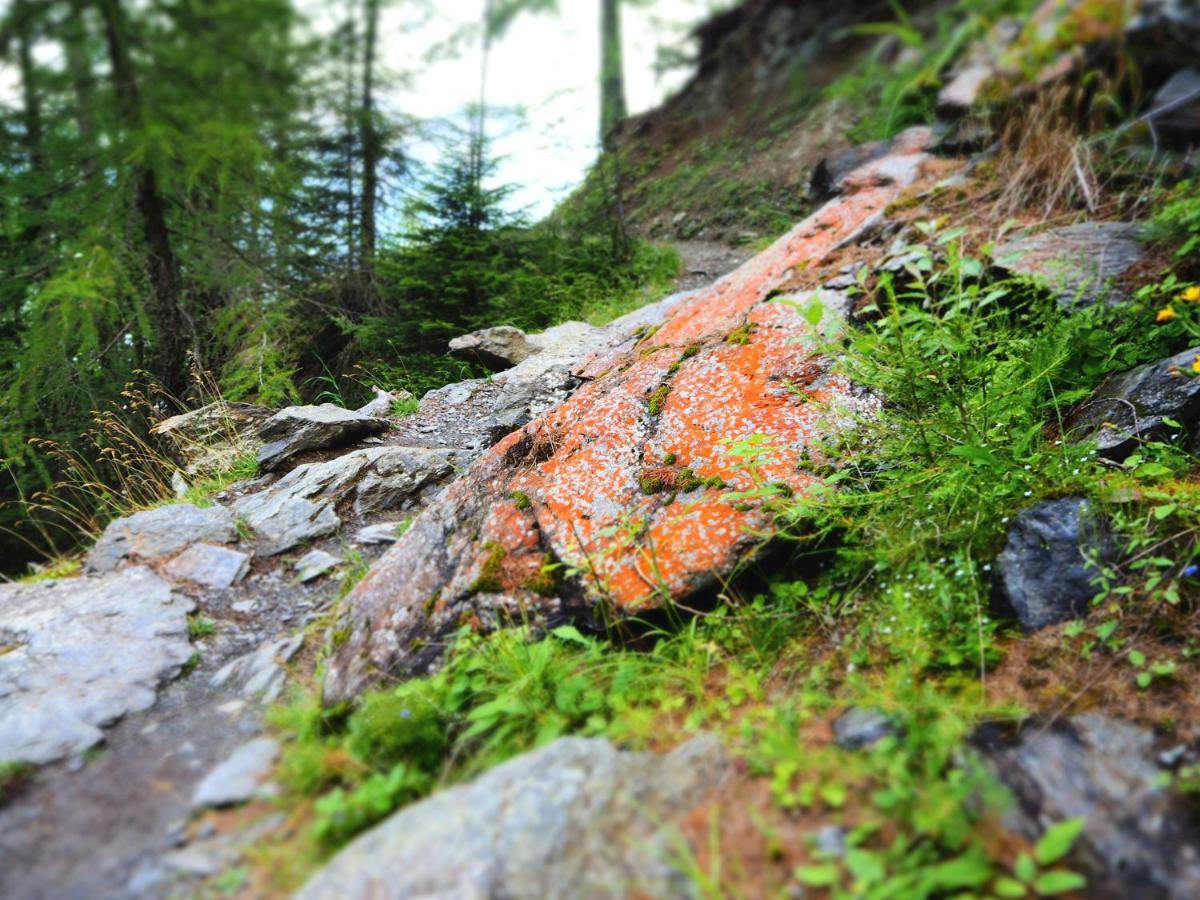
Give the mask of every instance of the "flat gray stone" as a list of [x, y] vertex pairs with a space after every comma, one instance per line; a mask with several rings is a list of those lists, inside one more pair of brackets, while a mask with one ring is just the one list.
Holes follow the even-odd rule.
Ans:
[[312, 550], [295, 562], [294, 567], [297, 573], [298, 582], [303, 583], [311, 581], [331, 571], [344, 561], [340, 558], [321, 550]]
[[257, 453], [263, 443], [258, 434], [258, 428], [274, 414], [274, 410], [264, 407], [220, 400], [195, 410], [163, 420], [151, 428], [151, 433], [167, 440], [188, 476], [210, 474], [227, 470], [240, 457], [250, 453]]
[[227, 759], [206, 775], [194, 791], [192, 801], [193, 809], [230, 806], [245, 803], [261, 795], [264, 785], [280, 752], [280, 744], [271, 738], [261, 737], [250, 741], [235, 750]]
[[220, 505], [202, 509], [188, 502], [154, 508], [115, 520], [108, 525], [86, 558], [85, 565], [89, 572], [111, 572], [124, 562], [137, 560], [150, 561], [171, 556], [196, 542], [223, 543], [235, 542], [238, 538], [234, 515]]
[[373, 416], [341, 408], [332, 404], [322, 404], [317, 406], [292, 406], [278, 412], [261, 426], [258, 434], [265, 444], [258, 452], [259, 465], [265, 472], [277, 469], [297, 454], [308, 450], [329, 448], [345, 444], [365, 435], [376, 433], [388, 427], [386, 422]]
[[496, 326], [479, 330], [451, 339], [449, 349], [451, 355], [478, 362], [487, 367], [497, 371], [509, 368], [523, 361], [536, 350], [529, 342], [524, 332], [512, 326]]
[[176, 582], [187, 581], [216, 589], [229, 588], [243, 579], [249, 570], [251, 558], [248, 554], [225, 547], [197, 542], [166, 564], [162, 572]]
[[272, 703], [279, 697], [287, 676], [286, 666], [295, 655], [303, 644], [304, 636], [302, 632], [295, 635], [266, 642], [257, 649], [228, 663], [211, 677], [210, 684], [214, 688], [235, 687], [242, 696], [248, 699], [258, 698], [264, 703]]
[[402, 522], [390, 522], [366, 526], [358, 531], [355, 537], [356, 543], [368, 545], [373, 544], [388, 544], [396, 542], [399, 538]]
[[35, 584], [0, 586], [0, 645], [11, 648], [0, 654], [0, 760], [45, 763], [84, 751], [104, 739], [102, 729], [129, 713], [146, 709], [154, 703], [159, 685], [177, 674], [193, 652], [188, 639], [187, 614], [195, 607], [191, 600], [172, 593], [170, 584], [142, 566], [111, 574], [49, 581]]
[[1166, 424], [1167, 418], [1178, 422], [1188, 437], [1193, 450], [1200, 448], [1200, 378], [1192, 377], [1189, 372], [1200, 351], [1199, 345], [1158, 362], [1144, 365], [1111, 377], [1097, 390], [1095, 398], [1083, 406], [1067, 424], [1067, 431], [1074, 440], [1093, 442], [1102, 457], [1116, 461], [1124, 460], [1142, 441], [1167, 438], [1181, 429]]
[[1111, 222], [1091, 222], [1053, 229], [1012, 239], [997, 246], [992, 255], [998, 267], [1013, 273], [1033, 277], [1043, 282], [1058, 295], [1058, 304], [1065, 309], [1093, 304], [1102, 299], [1111, 304], [1126, 299], [1123, 293], [1112, 285], [1114, 280], [1143, 258], [1144, 250], [1138, 238], [1140, 227], [1133, 223]]
[[357, 413], [375, 418], [386, 418], [391, 415], [394, 405], [398, 402], [405, 400], [410, 400], [414, 397], [410, 392], [403, 390], [389, 392], [374, 386], [373, 390], [374, 398], [363, 406], [356, 410]]
[[897, 726], [888, 716], [877, 710], [859, 707], [853, 707], [842, 714], [833, 724], [835, 742], [840, 748], [853, 750], [862, 749], [870, 746], [888, 736], [897, 733]]
[[1155, 131], [1167, 144], [1182, 148], [1200, 145], [1200, 69], [1188, 68], [1176, 72], [1156, 93], [1148, 119]]
[[296, 895], [301, 900], [385, 900], [404, 898], [538, 898], [693, 897], [694, 883], [673, 865], [669, 832], [674, 822], [707, 800], [721, 784], [730, 763], [716, 739], [702, 736], [666, 755], [618, 751], [603, 739], [564, 738], [499, 766], [471, 782], [443, 791], [401, 811], [348, 845]]

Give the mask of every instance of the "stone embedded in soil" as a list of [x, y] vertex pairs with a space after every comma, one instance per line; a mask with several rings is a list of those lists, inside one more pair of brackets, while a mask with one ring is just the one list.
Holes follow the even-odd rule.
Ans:
[[1056, 293], [1059, 306], [1065, 309], [1094, 304], [1102, 299], [1109, 304], [1127, 299], [1116, 280], [1144, 257], [1144, 249], [1139, 239], [1140, 227], [1134, 223], [1110, 222], [1090, 222], [1056, 228], [1030, 235], [1016, 237], [997, 246], [992, 254], [997, 266], [1014, 274], [1031, 276]]
[[1051, 825], [1082, 816], [1085, 825], [1065, 865], [1088, 877], [1088, 898], [1194, 898], [1200, 895], [1200, 836], [1187, 803], [1166, 785], [1154, 760], [1154, 735], [1146, 729], [1093, 712], [1047, 722], [1029, 721], [1017, 735], [1000, 726], [984, 726], [972, 740], [998, 778], [1010, 788], [1016, 801], [1004, 824], [1033, 842]]
[[361, 528], [355, 536], [355, 543], [368, 545], [375, 544], [385, 544], [395, 543], [401, 535], [401, 522], [386, 522], [372, 525]]
[[294, 568], [297, 573], [297, 579], [301, 584], [314, 580], [331, 571], [344, 562], [342, 559], [324, 551], [317, 549], [309, 552], [294, 563]]
[[1155, 131], [1168, 145], [1184, 148], [1200, 145], [1200, 70], [1193, 68], [1177, 71], [1155, 94], [1148, 120]]
[[509, 368], [521, 362], [536, 350], [528, 341], [524, 332], [512, 326], [496, 326], [478, 330], [452, 339], [449, 343], [449, 350], [452, 355], [478, 362], [487, 367], [497, 371]]
[[442, 791], [397, 813], [344, 848], [298, 892], [298, 900], [356, 900], [417, 897], [503, 897], [518, 900], [552, 897], [624, 898], [629, 896], [686, 897], [694, 894], [694, 881], [672, 861], [673, 829], [680, 820], [709, 799], [728, 775], [729, 761], [717, 740], [705, 735], [665, 755], [618, 751], [604, 739], [565, 738], [506, 762], [470, 782]]
[[1092, 509], [1088, 501], [1078, 498], [1062, 498], [1039, 503], [1020, 512], [1011, 526], [1005, 547], [997, 558], [996, 597], [1002, 612], [1014, 615], [1026, 631], [1031, 632], [1051, 625], [1085, 616], [1098, 589], [1093, 582], [1098, 573], [1093, 559], [1102, 562], [1111, 554], [1111, 541], [1105, 522]]
[[243, 579], [249, 570], [251, 558], [248, 554], [224, 547], [203, 543], [192, 545], [164, 566], [163, 573], [173, 580], [179, 582], [186, 581], [217, 589], [229, 588]]
[[[622, 325], [630, 330], [581, 362], [574, 371], [588, 381], [567, 400], [493, 446], [427, 508], [349, 596], [349, 638], [332, 658], [325, 685], [327, 699], [349, 699], [372, 678], [416, 672], [431, 664], [462, 621], [493, 627], [512, 615], [547, 623], [586, 615], [603, 599], [619, 615], [638, 615], [718, 583], [759, 550], [774, 518], [762, 501], [725, 500], [725, 492], [751, 489], [755, 478], [777, 484], [779, 493], [804, 492], [816, 478], [797, 463], [861, 414], [873, 410], [877, 401], [830, 371], [834, 362], [819, 349], [840, 325], [831, 311], [816, 329], [803, 314], [808, 294], [789, 302], [774, 297], [796, 266], [814, 266], [882, 218], [884, 210], [921, 172], [929, 129], [916, 129], [897, 138], [891, 154], [846, 176], [843, 194], [760, 254], [709, 288], [663, 303]], [[556, 585], [557, 561], [583, 575]], [[827, 308], [847, 303], [844, 294], [820, 294]], [[739, 452], [759, 455], [752, 478]], [[762, 445], [737, 445], [753, 438]]]
[[372, 400], [356, 410], [357, 414], [378, 418], [386, 418], [391, 415], [395, 404], [402, 401], [410, 400], [414, 397], [410, 392], [403, 390], [388, 392], [374, 386], [372, 390], [374, 395]]
[[193, 793], [192, 804], [194, 809], [231, 806], [245, 803], [264, 793], [264, 783], [271, 773], [274, 763], [280, 752], [280, 743], [270, 738], [261, 737], [252, 740], [239, 747], [225, 760], [205, 776]]
[[237, 540], [236, 522], [232, 514], [221, 506], [199, 508], [192, 504], [182, 503], [145, 510], [116, 520], [109, 524], [86, 557], [85, 566], [91, 572], [110, 572], [126, 561], [150, 561], [174, 555], [195, 542], [229, 543]]
[[232, 684], [243, 697], [250, 699], [258, 698], [264, 703], [272, 703], [279, 697], [287, 676], [286, 666], [299, 650], [304, 640], [304, 634], [300, 633], [289, 637], [284, 637], [266, 642], [255, 650], [228, 663], [211, 677], [210, 685], [216, 689]]
[[1073, 440], [1094, 442], [1100, 456], [1115, 461], [1123, 461], [1142, 441], [1163, 439], [1177, 433], [1180, 429], [1166, 423], [1168, 419], [1179, 423], [1194, 449], [1200, 446], [1200, 378], [1192, 377], [1191, 370], [1200, 353], [1199, 345], [1156, 363], [1147, 364], [1110, 377], [1096, 392], [1096, 396], [1068, 420], [1067, 431]]
[[0, 760], [45, 763], [86, 750], [103, 740], [103, 729], [128, 713], [143, 710], [154, 704], [159, 684], [175, 676], [193, 653], [188, 637], [187, 615], [195, 606], [189, 599], [172, 593], [170, 584], [143, 567], [133, 567], [108, 575], [55, 580], [35, 584], [0, 586], [0, 643], [12, 648], [0, 655]]
[[387, 423], [371, 415], [366, 415], [330, 404], [323, 404], [316, 406], [295, 406], [286, 408], [275, 414], [260, 427], [259, 436], [265, 443], [258, 453], [259, 466], [265, 471], [274, 471], [296, 455], [305, 451], [323, 449], [344, 445], [356, 439], [386, 429]]
[[833, 728], [835, 743], [843, 749], [856, 750], [868, 747], [888, 736], [897, 733], [897, 726], [888, 716], [877, 710], [858, 707], [853, 707], [845, 712], [834, 721]]

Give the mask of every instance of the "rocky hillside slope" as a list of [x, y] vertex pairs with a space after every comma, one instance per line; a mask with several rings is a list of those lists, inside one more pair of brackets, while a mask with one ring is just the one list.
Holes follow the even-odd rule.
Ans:
[[[599, 327], [569, 322], [536, 336], [501, 327], [462, 337], [452, 347], [497, 371], [414, 398], [384, 392], [360, 411], [322, 405], [269, 410], [221, 401], [156, 424], [153, 437], [170, 454], [177, 496], [109, 523], [88, 553], [0, 590], [0, 895], [18, 897], [567, 897], [984, 896], [1193, 897], [1200, 891], [1198, 629], [1200, 530], [1200, 198], [1194, 185], [1200, 136], [1200, 12], [1187, 3], [1046, 3], [1034, 10], [1003, 7], [944, 34], [938, 16], [831, 44], [825, 33], [874, 14], [874, 7], [752, 1], [703, 30], [706, 53], [696, 81], [665, 112], [629, 126], [635, 139], [744, 85], [740, 51], [773, 72], [820, 60], [839, 71], [924, 41], [937, 78], [927, 120], [805, 165], [771, 157], [782, 184], [803, 177], [811, 212], [733, 272]], [[829, 127], [827, 97], [803, 112], [813, 131]]]

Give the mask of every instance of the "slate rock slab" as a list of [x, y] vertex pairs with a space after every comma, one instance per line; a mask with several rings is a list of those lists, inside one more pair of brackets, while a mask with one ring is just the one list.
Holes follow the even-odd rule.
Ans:
[[1083, 406], [1067, 423], [1067, 431], [1073, 439], [1093, 441], [1100, 456], [1115, 461], [1124, 460], [1142, 441], [1160, 439], [1179, 430], [1166, 424], [1165, 419], [1173, 419], [1187, 431], [1193, 449], [1200, 445], [1197, 439], [1197, 425], [1200, 421], [1200, 378], [1192, 377], [1190, 371], [1200, 352], [1200, 345], [1158, 362], [1144, 365], [1111, 377], [1097, 390], [1095, 398]]
[[388, 423], [374, 416], [344, 409], [332, 404], [323, 404], [315, 406], [296, 406], [285, 408], [270, 418], [260, 427], [259, 436], [265, 443], [258, 453], [259, 466], [265, 471], [274, 471], [296, 455], [307, 450], [324, 449], [343, 445], [366, 435], [377, 433], [386, 429]]
[[[324, 686], [329, 702], [351, 699], [374, 678], [426, 671], [464, 619], [488, 628], [523, 617], [540, 625], [586, 619], [601, 605], [633, 617], [712, 586], [760, 550], [775, 520], [763, 506], [727, 500], [725, 494], [754, 487], [730, 443], [762, 434], [772, 448], [758, 474], [799, 494], [811, 488], [817, 476], [797, 468], [797, 460], [878, 407], [878, 400], [834, 372], [835, 361], [821, 350], [843, 326], [849, 297], [829, 291], [818, 296], [827, 313], [815, 324], [800, 312], [811, 294], [775, 300], [794, 268], [817, 264], [876, 225], [890, 202], [921, 175], [931, 131], [917, 128], [895, 139], [889, 155], [847, 175], [841, 195], [741, 267], [704, 290], [671, 298], [640, 315], [652, 317], [654, 331], [632, 318], [571, 371], [587, 383], [476, 458], [465, 474], [438, 495], [349, 595], [344, 627], [351, 634], [331, 659]], [[575, 573], [549, 595], [544, 586], [547, 559]], [[510, 386], [520, 369], [542, 358], [540, 353], [494, 379]], [[663, 490], [644, 489], [656, 477]]]
[[187, 617], [194, 605], [189, 599], [172, 593], [170, 584], [145, 567], [132, 567], [114, 574], [48, 581], [36, 584], [0, 586], [0, 643], [9, 648], [0, 657], [0, 760], [45, 763], [83, 751], [103, 740], [103, 729], [128, 713], [144, 710], [153, 705], [159, 685], [177, 674], [191, 655]]
[[1139, 225], [1119, 222], [1092, 222], [1051, 229], [1031, 235], [1016, 237], [997, 246], [992, 254], [998, 267], [1015, 274], [1030, 276], [1043, 282], [1056, 293], [1059, 306], [1066, 309], [1093, 304], [1103, 299], [1110, 304], [1127, 299], [1113, 281], [1143, 258], [1144, 250], [1138, 238]]
[[1010, 788], [1017, 802], [1004, 823], [1033, 842], [1051, 825], [1077, 816], [1086, 822], [1066, 865], [1088, 877], [1087, 898], [1194, 898], [1200, 895], [1200, 838], [1186, 802], [1173, 795], [1160, 778], [1164, 774], [1155, 763], [1153, 734], [1135, 725], [1092, 712], [1050, 722], [1030, 721], [1016, 735], [1001, 726], [985, 726], [972, 739], [998, 778]]
[[197, 409], [163, 420], [151, 428], [151, 433], [165, 439], [171, 446], [175, 455], [184, 465], [184, 470], [188, 475], [207, 474], [226, 470], [244, 453], [257, 453], [262, 443], [258, 435], [258, 428], [275, 413], [273, 409], [254, 405], [220, 400]]
[[264, 785], [280, 752], [280, 744], [271, 738], [262, 737], [251, 740], [239, 747], [225, 760], [205, 776], [193, 792], [192, 805], [194, 809], [231, 806], [248, 802], [263, 793]]
[[235, 659], [224, 666], [211, 677], [210, 686], [217, 688], [232, 686], [244, 697], [251, 699], [259, 699], [264, 703], [273, 703], [282, 691], [287, 675], [287, 665], [303, 644], [304, 634], [300, 633], [290, 637], [283, 637], [266, 642], [253, 651]]
[[524, 332], [512, 326], [496, 326], [479, 330], [451, 339], [449, 346], [451, 355], [479, 362], [483, 365], [497, 371], [509, 368], [521, 362], [536, 350], [529, 342]]
[[339, 565], [343, 563], [342, 559], [319, 549], [309, 552], [295, 562], [294, 567], [297, 573], [297, 578], [300, 583], [304, 583], [314, 580], [331, 571]]
[[1156, 92], [1148, 119], [1154, 130], [1168, 145], [1183, 148], [1200, 145], [1200, 69], [1188, 68], [1177, 72]]
[[1092, 582], [1097, 573], [1086, 553], [1095, 553], [1102, 562], [1111, 555], [1111, 540], [1104, 522], [1085, 499], [1063, 498], [1039, 503], [1018, 513], [1010, 529], [1006, 544], [997, 561], [996, 600], [1000, 609], [1015, 616], [1026, 631], [1031, 632], [1058, 623], [1085, 616], [1098, 589]]
[[603, 739], [564, 738], [499, 766], [471, 782], [444, 791], [399, 812], [348, 845], [296, 895], [300, 900], [379, 900], [426, 897], [530, 899], [559, 898], [692, 897], [695, 888], [690, 879], [671, 865], [669, 830], [677, 820], [706, 801], [721, 784], [730, 763], [716, 739], [702, 736], [664, 756], [618, 751]]
[[238, 538], [235, 518], [228, 510], [219, 506], [200, 508], [192, 504], [179, 503], [142, 511], [110, 522], [86, 558], [85, 565], [90, 572], [111, 572], [124, 562], [137, 560], [150, 561], [174, 555], [195, 542], [232, 543]]
[[166, 564], [162, 572], [177, 582], [187, 581], [216, 589], [226, 589], [241, 581], [250, 569], [251, 555], [228, 548], [205, 543], [196, 543]]

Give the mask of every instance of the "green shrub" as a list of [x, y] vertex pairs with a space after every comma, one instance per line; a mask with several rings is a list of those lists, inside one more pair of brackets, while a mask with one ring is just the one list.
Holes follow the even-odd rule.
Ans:
[[432, 680], [414, 680], [403, 684], [391, 691], [369, 694], [350, 720], [346, 747], [359, 759], [377, 769], [385, 769], [403, 762], [420, 771], [435, 772], [442, 765], [449, 747], [448, 721], [444, 706], [446, 698], [439, 682]]

